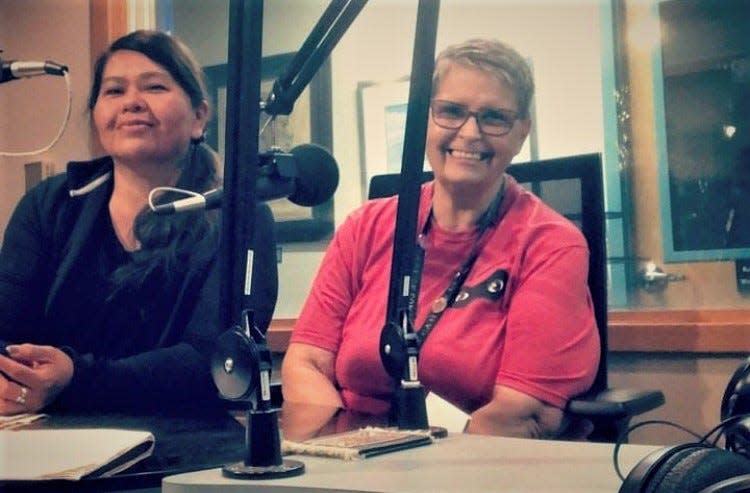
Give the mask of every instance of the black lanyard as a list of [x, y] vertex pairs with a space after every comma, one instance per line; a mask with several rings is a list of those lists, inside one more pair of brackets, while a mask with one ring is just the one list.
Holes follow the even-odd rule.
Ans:
[[[431, 310], [421, 328], [414, 335], [420, 348], [444, 312], [454, 304], [456, 297], [461, 289], [481, 251], [485, 234], [499, 220], [498, 213], [504, 196], [505, 186], [504, 179], [499, 191], [488, 208], [482, 215], [477, 223], [477, 238], [469, 254], [453, 277], [442, 296], [433, 301]], [[424, 264], [425, 250], [423, 243], [430, 229], [433, 212], [431, 207], [430, 211], [417, 242], [417, 246], [409, 294], [409, 315], [413, 321], [416, 317], [419, 288]]]

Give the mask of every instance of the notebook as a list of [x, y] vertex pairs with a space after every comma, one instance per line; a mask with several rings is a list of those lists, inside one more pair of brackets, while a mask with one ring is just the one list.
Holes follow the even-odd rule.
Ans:
[[111, 429], [42, 429], [40, 430], [0, 430], [0, 449], [2, 453], [0, 464], [0, 481], [77, 480], [85, 478], [108, 477], [124, 470], [152, 454], [154, 443], [154, 437], [149, 431], [142, 431]]
[[317, 437], [300, 442], [282, 440], [281, 447], [283, 453], [331, 457], [346, 460], [360, 459], [420, 446], [432, 444], [432, 438], [429, 431], [410, 431], [391, 428], [366, 427], [357, 430]]

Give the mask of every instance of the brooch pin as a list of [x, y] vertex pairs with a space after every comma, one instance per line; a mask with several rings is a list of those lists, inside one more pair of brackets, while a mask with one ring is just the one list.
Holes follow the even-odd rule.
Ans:
[[492, 280], [487, 287], [487, 291], [492, 294], [498, 293], [499, 292], [503, 290], [504, 286], [504, 282], [501, 278], [497, 280]]

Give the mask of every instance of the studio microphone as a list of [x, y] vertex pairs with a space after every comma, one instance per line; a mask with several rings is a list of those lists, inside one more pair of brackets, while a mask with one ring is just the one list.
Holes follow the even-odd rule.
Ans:
[[[260, 201], [266, 201], [285, 197], [295, 204], [306, 207], [311, 207], [324, 203], [332, 197], [338, 185], [339, 177], [338, 167], [332, 155], [323, 147], [313, 144], [303, 144], [294, 148], [288, 153], [274, 151], [260, 155], [260, 167], [256, 181], [255, 191], [256, 199]], [[221, 207], [224, 189], [218, 188], [198, 195], [155, 206], [152, 212], [164, 215], [194, 210], [206, 210]]]
[[13, 80], [30, 77], [45, 75], [52, 75], [63, 76], [68, 70], [67, 66], [61, 65], [55, 62], [49, 61], [21, 61], [11, 60], [9, 61], [2, 61], [2, 69], [0, 73], [0, 83], [4, 83]]

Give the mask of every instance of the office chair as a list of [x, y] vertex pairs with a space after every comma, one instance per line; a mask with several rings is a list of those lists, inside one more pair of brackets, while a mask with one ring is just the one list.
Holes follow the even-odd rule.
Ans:
[[[607, 277], [604, 199], [601, 158], [600, 154], [586, 154], [511, 165], [506, 172], [579, 227], [587, 240], [590, 249], [588, 284], [590, 289], [601, 342], [601, 352], [599, 365], [595, 380], [588, 392], [569, 401], [565, 410], [571, 417], [589, 419], [594, 425], [594, 430], [588, 438], [593, 441], [614, 442], [628, 426], [632, 417], [657, 408], [665, 402], [663, 393], [657, 390], [613, 389], [607, 386]], [[388, 174], [371, 177], [367, 198], [384, 197], [397, 194], [400, 188], [400, 174]], [[433, 179], [433, 172], [425, 171], [422, 176], [422, 183]]]

